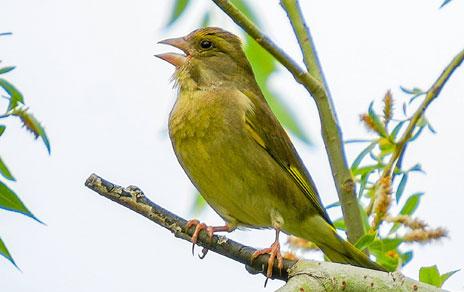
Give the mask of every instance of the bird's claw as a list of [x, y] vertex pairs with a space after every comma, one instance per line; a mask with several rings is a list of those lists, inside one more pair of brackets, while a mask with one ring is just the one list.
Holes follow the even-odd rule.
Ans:
[[198, 255], [200, 259], [204, 259], [209, 250], [207, 248], [203, 248], [200, 255], [199, 253]]
[[[195, 225], [195, 229], [194, 232], [191, 237], [192, 247], [192, 255], [194, 255], [194, 250], [195, 246], [197, 243], [199, 235], [202, 230], [205, 230], [207, 233], [210, 241], [212, 240], [214, 232], [214, 228], [203, 223], [200, 223], [200, 221], [196, 219], [191, 219], [193, 220], [189, 220], [186, 224], [186, 230], [188, 230], [193, 226]], [[199, 258], [203, 258], [206, 254], [203, 249], [203, 256]]]
[[266, 275], [267, 279], [266, 280], [272, 277], [272, 273], [275, 260], [277, 257], [277, 268], [279, 269], [280, 273], [283, 268], [283, 256], [281, 255], [280, 248], [280, 244], [278, 240], [271, 245], [271, 247], [260, 250], [255, 251], [251, 257], [252, 262], [258, 257], [261, 255], [265, 254], [269, 254], [270, 255], [268, 260], [267, 271]]

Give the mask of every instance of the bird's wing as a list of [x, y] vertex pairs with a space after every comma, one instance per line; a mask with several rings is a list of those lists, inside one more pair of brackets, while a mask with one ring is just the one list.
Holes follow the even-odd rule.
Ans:
[[246, 128], [251, 138], [271, 156], [294, 181], [305, 195], [310, 201], [320, 215], [331, 225], [333, 225], [325, 209], [322, 204], [313, 181], [290, 140], [287, 134], [270, 109], [263, 97], [250, 90], [242, 90], [241, 92], [249, 98], [253, 103], [254, 107], [246, 113]]

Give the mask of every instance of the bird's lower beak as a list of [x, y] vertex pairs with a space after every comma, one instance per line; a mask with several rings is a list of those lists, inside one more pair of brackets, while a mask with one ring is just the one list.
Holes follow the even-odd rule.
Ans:
[[167, 53], [155, 55], [157, 57], [168, 62], [173, 65], [177, 67], [181, 66], [185, 63], [186, 59], [186, 58], [189, 54], [188, 47], [188, 42], [182, 37], [178, 37], [180, 38], [173, 38], [162, 40], [157, 43], [170, 45], [179, 49], [183, 51], [186, 55], [184, 55], [176, 53]]
[[184, 64], [186, 60], [186, 56], [181, 54], [175, 53], [162, 53], [164, 54], [160, 54], [154, 55], [157, 57], [175, 66], [176, 67], [180, 67]]

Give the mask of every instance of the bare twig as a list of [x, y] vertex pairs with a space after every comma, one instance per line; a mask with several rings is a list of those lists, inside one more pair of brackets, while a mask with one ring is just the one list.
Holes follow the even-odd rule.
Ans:
[[281, 0], [280, 3], [286, 12], [289, 19], [302, 52], [303, 56], [303, 60], [305, 64], [307, 70], [309, 74], [313, 76], [321, 82], [322, 82], [325, 89], [330, 98], [330, 92], [329, 92], [327, 83], [319, 60], [314, 42], [308, 26], [306, 25], [305, 20], [298, 2], [297, 0]]
[[[334, 291], [339, 289], [347, 291], [358, 291], [362, 290], [377, 291], [442, 291], [427, 284], [418, 282], [404, 276], [400, 272], [390, 273], [333, 263], [302, 260], [298, 261], [285, 260], [281, 274], [276, 267], [273, 272], [275, 279], [289, 280], [288, 284], [282, 287], [280, 291], [302, 291], [293, 287], [310, 287], [312, 291]], [[190, 241], [195, 227], [185, 230], [186, 220], [164, 209], [148, 199], [139, 188], [132, 186], [124, 188], [114, 184], [93, 173], [86, 181], [85, 185], [92, 190], [105, 197], [138, 213], [172, 232], [176, 237]], [[261, 255], [251, 264], [251, 256], [255, 249], [241, 244], [222, 236], [215, 236], [210, 242], [207, 233], [202, 230], [198, 240], [198, 244], [212, 251], [246, 265], [249, 272], [254, 274], [259, 273], [266, 274], [268, 255]]]
[[353, 180], [347, 163], [341, 131], [333, 104], [322, 82], [304, 70], [288, 55], [271, 40], [259, 30], [257, 26], [251, 21], [232, 4], [226, 0], [211, 0], [220, 8], [238, 25], [242, 28], [252, 37], [265, 49], [275, 57], [293, 76], [297, 82], [301, 83], [314, 99], [318, 110], [321, 123], [321, 131], [340, 202], [346, 225], [348, 239], [352, 242], [356, 242], [364, 233], [359, 207], [355, 191], [355, 184]]

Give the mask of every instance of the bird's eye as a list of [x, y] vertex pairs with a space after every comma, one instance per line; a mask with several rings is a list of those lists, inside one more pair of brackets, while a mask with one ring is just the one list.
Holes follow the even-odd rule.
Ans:
[[213, 43], [211, 41], [207, 40], [202, 40], [200, 43], [200, 47], [204, 49], [208, 49], [212, 47], [213, 45]]

